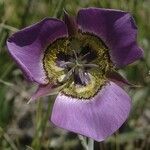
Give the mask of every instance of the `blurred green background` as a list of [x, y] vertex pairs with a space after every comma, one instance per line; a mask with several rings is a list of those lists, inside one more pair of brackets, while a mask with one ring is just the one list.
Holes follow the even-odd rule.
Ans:
[[132, 99], [133, 106], [128, 120], [120, 129], [120, 130], [105, 141], [100, 143], [95, 142], [95, 150], [150, 150], [150, 49], [150, 1], [148, 0], [0, 0], [0, 150], [68, 150], [84, 150], [76, 134], [70, 133], [57, 128], [48, 122], [48, 118], [52, 108], [53, 102], [54, 97], [43, 98], [43, 100], [27, 105], [27, 102], [31, 94], [35, 90], [35, 86], [26, 82], [21, 72], [17, 67], [9, 56], [6, 49], [6, 40], [11, 34], [24, 27], [32, 24], [43, 19], [45, 17], [53, 17], [62, 18], [63, 14], [63, 7], [71, 14], [74, 15], [81, 7], [98, 7], [119, 9], [131, 12], [134, 17], [138, 27], [138, 40], [139, 44], [144, 50], [144, 58], [120, 70], [121, 73], [132, 83], [139, 85], [141, 87], [128, 89]]

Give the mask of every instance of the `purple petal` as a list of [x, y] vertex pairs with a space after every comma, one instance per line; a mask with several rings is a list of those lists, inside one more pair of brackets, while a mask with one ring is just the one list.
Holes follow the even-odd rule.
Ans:
[[90, 100], [81, 100], [64, 95], [60, 93], [57, 97], [53, 108], [52, 115], [51, 119], [54, 124], [61, 128], [66, 129], [70, 131], [90, 137], [97, 141], [101, 141], [103, 140], [112, 134], [124, 123], [127, 118], [130, 111], [131, 103], [130, 97], [127, 94], [124, 90], [114, 83], [110, 82], [93, 98]]
[[111, 58], [114, 63], [117, 67], [121, 67], [131, 63], [140, 58], [143, 56], [143, 51], [138, 46], [136, 41], [137, 33], [137, 28], [135, 24], [134, 20], [130, 14], [129, 13], [117, 10], [107, 9], [91, 8], [87, 8], [89, 9], [81, 9], [78, 14], [77, 19], [78, 24], [79, 28], [80, 29], [84, 32], [87, 32], [92, 33], [96, 35], [102, 39], [109, 49], [110, 51]]
[[31, 101], [36, 100], [36, 99], [46, 95], [51, 92], [51, 91], [53, 84], [48, 84], [46, 85], [39, 85], [38, 89], [36, 91], [32, 96], [30, 100]]
[[57, 39], [62, 37], [67, 36], [67, 28], [65, 24], [61, 21], [56, 19], [52, 19], [46, 18], [40, 22], [24, 29], [14, 34], [9, 38], [7, 42], [8, 50], [13, 59], [14, 59], [27, 78], [28, 80], [37, 82], [41, 84], [45, 84], [49, 81], [46, 78], [45, 72], [44, 72], [42, 59], [43, 57], [45, 48], [51, 43]]

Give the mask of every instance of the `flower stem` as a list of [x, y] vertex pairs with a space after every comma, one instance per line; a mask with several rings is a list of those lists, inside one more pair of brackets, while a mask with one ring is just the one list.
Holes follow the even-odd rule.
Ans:
[[88, 146], [86, 140], [86, 138], [84, 136], [80, 135], [78, 135], [79, 140], [80, 140], [82, 145], [85, 150], [88, 150]]
[[94, 150], [94, 140], [90, 138], [88, 140], [88, 150]]
[[18, 29], [8, 25], [1, 23], [0, 24], [0, 28], [8, 29], [9, 30], [13, 32], [17, 32], [18, 30]]
[[82, 145], [85, 150], [94, 150], [94, 140], [90, 138], [88, 138], [88, 144], [86, 139], [87, 138], [81, 135], [78, 135], [79, 139], [80, 140]]

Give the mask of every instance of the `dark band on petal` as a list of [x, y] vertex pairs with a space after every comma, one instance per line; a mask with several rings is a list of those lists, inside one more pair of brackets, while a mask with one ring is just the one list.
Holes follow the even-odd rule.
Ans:
[[43, 61], [44, 67], [50, 80], [57, 84], [62, 84], [66, 83], [66, 85], [62, 90], [62, 92], [73, 97], [88, 99], [92, 97], [101, 89], [103, 85], [105, 85], [107, 80], [106, 73], [107, 71], [113, 69], [112, 65], [107, 47], [101, 39], [94, 35], [88, 33], [84, 33], [78, 32], [78, 34], [74, 37], [72, 36], [68, 38], [65, 38], [59, 39], [49, 46], [46, 50]]

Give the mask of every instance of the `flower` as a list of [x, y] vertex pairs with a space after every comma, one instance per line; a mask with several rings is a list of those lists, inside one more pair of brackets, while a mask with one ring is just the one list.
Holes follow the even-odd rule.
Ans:
[[65, 11], [64, 21], [52, 18], [47, 18], [38, 23], [24, 29], [14, 34], [8, 39], [7, 44], [9, 52], [20, 68], [27, 79], [38, 84], [38, 88], [31, 98], [32, 101], [38, 97], [52, 94], [59, 91], [53, 107], [51, 118], [51, 121], [56, 125], [64, 129], [90, 137], [97, 141], [102, 141], [115, 132], [126, 120], [130, 111], [131, 105], [131, 100], [127, 93], [123, 89], [123, 84], [130, 84], [122, 76], [117, 73], [117, 69], [125, 66], [139, 59], [143, 56], [143, 51], [138, 46], [136, 41], [137, 33], [137, 28], [133, 19], [129, 13], [123, 11], [110, 9], [89, 8], [79, 10], [77, 17], [71, 17]]

